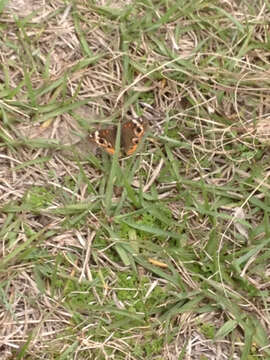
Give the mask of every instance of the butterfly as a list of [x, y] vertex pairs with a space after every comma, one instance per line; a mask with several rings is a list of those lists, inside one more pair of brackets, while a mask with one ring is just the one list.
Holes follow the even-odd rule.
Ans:
[[[131, 155], [136, 151], [137, 147], [141, 140], [146, 130], [146, 126], [145, 122], [141, 119], [137, 120], [133, 119], [124, 123], [121, 128], [121, 139], [120, 146], [124, 151], [126, 155]], [[105, 129], [97, 130], [92, 134], [89, 135], [91, 141], [111, 155], [115, 154], [115, 146], [117, 131], [117, 126], [115, 126]]]

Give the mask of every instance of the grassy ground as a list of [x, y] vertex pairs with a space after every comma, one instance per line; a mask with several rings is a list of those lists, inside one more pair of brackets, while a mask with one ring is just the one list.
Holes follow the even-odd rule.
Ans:
[[[0, 90], [0, 231], [1, 247], [0, 270], [0, 359], [195, 359], [270, 359], [270, 304], [270, 217], [269, 174], [270, 105], [269, 38], [270, 5], [264, 1], [206, 1], [148, 0], [120, 1], [0, 0], [0, 53], [1, 57]], [[149, 123], [147, 137], [136, 154], [129, 157], [110, 156], [94, 148], [86, 135], [97, 128], [109, 126], [139, 116]]]

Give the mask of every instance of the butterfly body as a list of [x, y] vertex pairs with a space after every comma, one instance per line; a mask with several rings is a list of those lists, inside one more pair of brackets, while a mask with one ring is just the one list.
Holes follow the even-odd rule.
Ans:
[[[126, 155], [131, 155], [136, 151], [137, 147], [145, 132], [146, 128], [145, 123], [140, 119], [136, 120], [134, 119], [124, 123], [121, 128], [121, 147], [124, 151]], [[97, 130], [92, 134], [90, 134], [90, 141], [94, 142], [97, 146], [103, 149], [112, 156], [115, 151], [115, 144], [117, 132], [117, 127], [115, 126], [110, 128], [105, 129]]]

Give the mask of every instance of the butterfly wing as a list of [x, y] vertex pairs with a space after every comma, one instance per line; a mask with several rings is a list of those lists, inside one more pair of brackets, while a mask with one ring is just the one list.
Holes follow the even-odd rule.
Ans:
[[[121, 130], [121, 146], [124, 150], [126, 155], [130, 155], [135, 152], [139, 143], [145, 132], [146, 124], [140, 119], [136, 120], [135, 119], [128, 121], [123, 124]], [[99, 147], [101, 148], [111, 155], [115, 154], [115, 143], [117, 132], [117, 127], [116, 126], [106, 129], [97, 130], [92, 134], [90, 134], [90, 140]]]
[[133, 120], [125, 122], [122, 127], [121, 132], [121, 144], [125, 151], [126, 155], [130, 155], [134, 153], [136, 150], [139, 143], [145, 132], [145, 125], [141, 119], [135, 120], [134, 118]]
[[97, 146], [101, 148], [111, 155], [113, 155], [115, 151], [115, 142], [117, 129], [116, 127], [112, 127], [107, 129], [97, 130], [92, 134], [90, 134], [90, 141], [94, 142]]

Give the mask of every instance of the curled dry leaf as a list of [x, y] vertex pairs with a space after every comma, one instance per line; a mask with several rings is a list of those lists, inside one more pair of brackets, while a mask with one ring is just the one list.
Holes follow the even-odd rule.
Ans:
[[240, 222], [237, 220], [244, 220], [246, 216], [245, 217], [245, 213], [243, 209], [244, 208], [238, 207], [237, 206], [234, 210], [234, 222], [236, 230], [246, 239], [248, 239], [248, 232], [246, 226], [244, 225]]

